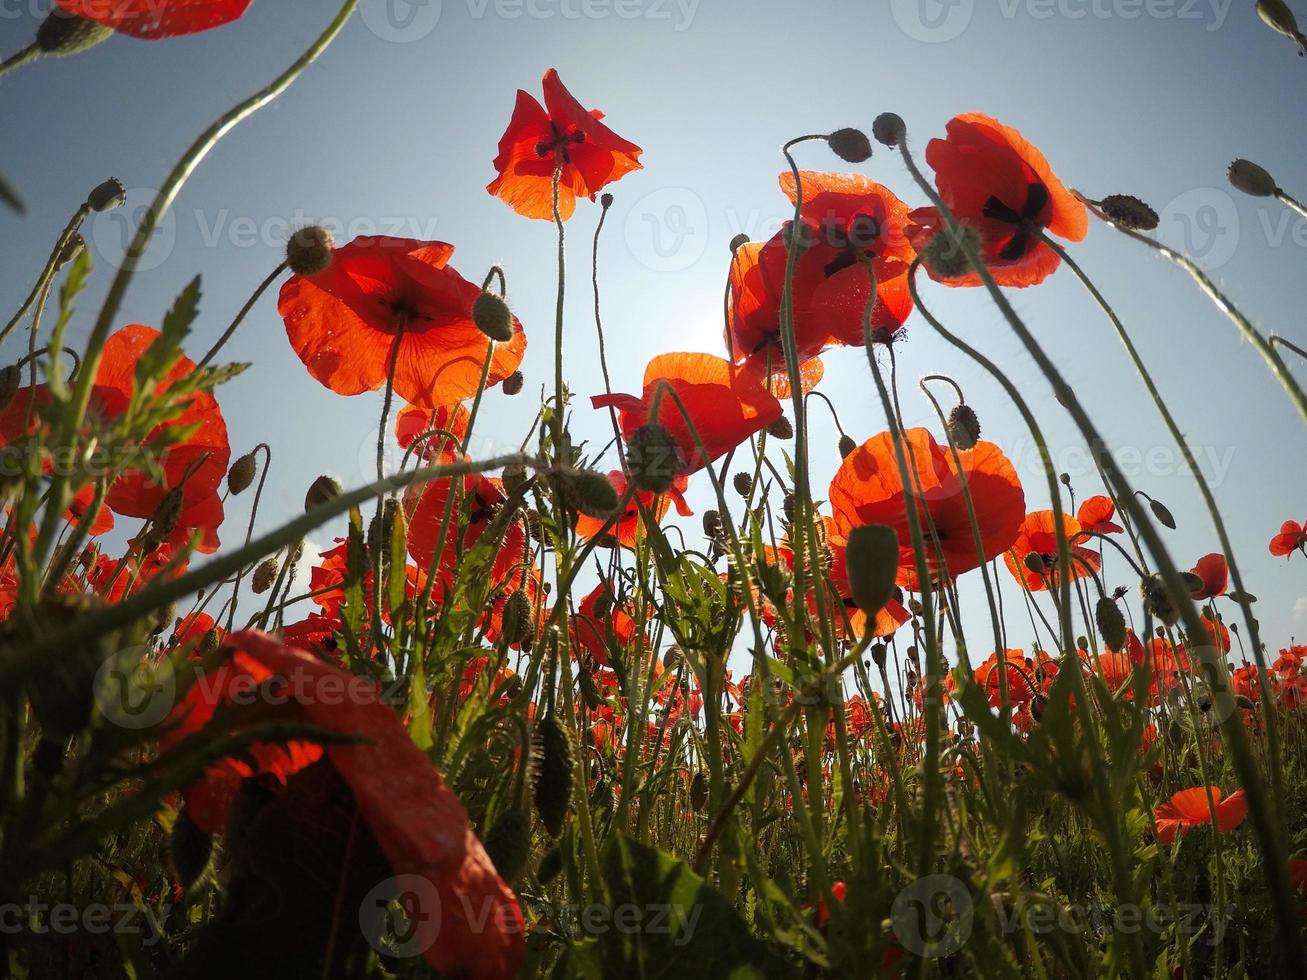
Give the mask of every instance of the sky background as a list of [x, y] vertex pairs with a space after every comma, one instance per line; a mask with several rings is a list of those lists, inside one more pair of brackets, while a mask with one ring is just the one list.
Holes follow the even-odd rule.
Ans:
[[[281, 256], [288, 229], [317, 220], [343, 235], [382, 233], [454, 243], [453, 266], [478, 282], [492, 263], [505, 267], [510, 299], [528, 334], [524, 394], [487, 398], [472, 454], [491, 455], [521, 440], [552, 369], [555, 239], [552, 223], [523, 219], [483, 190], [518, 87], [539, 97], [542, 72], [553, 66], [581, 103], [603, 109], [613, 130], [643, 147], [645, 168], [609, 188], [617, 198], [599, 247], [604, 316], [615, 390], [638, 392], [647, 360], [669, 350], [721, 352], [721, 296], [732, 236], [769, 237], [788, 213], [777, 183], [783, 141], [900, 112], [919, 155], [952, 115], [980, 110], [1016, 127], [1042, 150], [1065, 183], [1091, 195], [1136, 193], [1162, 213], [1161, 238], [1194, 254], [1264, 330], [1307, 344], [1307, 219], [1227, 188], [1224, 168], [1237, 155], [1260, 161], [1290, 193], [1307, 194], [1301, 103], [1307, 64], [1255, 17], [1253, 0], [839, 0], [428, 0], [365, 0], [332, 48], [284, 96], [230, 133], [188, 182], [125, 299], [120, 320], [157, 325], [176, 294], [199, 272], [205, 296], [188, 352], [199, 357]], [[275, 76], [314, 39], [336, 10], [325, 0], [257, 0], [241, 22], [195, 37], [147, 43], [117, 36], [84, 55], [28, 65], [0, 81], [0, 170], [28, 201], [29, 216], [0, 215], [0, 308], [17, 309], [67, 218], [98, 181], [114, 174], [131, 190], [128, 207], [86, 223], [97, 272], [69, 338], [83, 340], [135, 219], [180, 154], [211, 120]], [[1272, 559], [1266, 545], [1283, 520], [1307, 518], [1307, 431], [1253, 349], [1180, 270], [1097, 222], [1073, 252], [1118, 309], [1211, 479], [1272, 651], [1307, 633], [1307, 560]], [[370, 480], [381, 394], [342, 398], [313, 381], [289, 347], [270, 289], [225, 351], [256, 366], [219, 391], [236, 456], [263, 440], [274, 452], [258, 526], [267, 530], [299, 513], [307, 484], [324, 472], [353, 487]], [[1198, 492], [1106, 320], [1067, 269], [1038, 287], [1008, 294], [1092, 414], [1134, 485], [1165, 502], [1180, 525], [1166, 539], [1182, 568], [1219, 546]], [[982, 290], [947, 290], [923, 280], [924, 298], [943, 321], [1002, 365], [1035, 406], [1055, 454], [1081, 499], [1102, 491], [1075, 428]], [[914, 380], [927, 372], [952, 374], [1023, 478], [1030, 510], [1048, 506], [1041, 468], [1019, 418], [1000, 390], [914, 316], [898, 355], [908, 424], [935, 424]], [[571, 270], [564, 363], [575, 395], [573, 433], [602, 446], [608, 421], [587, 402], [600, 388], [588, 259], [598, 207], [582, 202], [569, 226]], [[844, 428], [860, 442], [886, 428], [861, 350], [831, 351], [820, 390], [838, 405]], [[26, 45], [50, 0], [0, 0], [0, 53]], [[826, 408], [812, 402], [813, 486], [819, 498], [840, 461]], [[894, 152], [882, 148], [860, 168], [914, 205], [925, 203]], [[982, 585], [976, 572], [961, 580], [978, 644], [984, 641]], [[1001, 571], [1015, 646], [1029, 638], [1014, 581]], [[224, 543], [235, 545], [247, 518], [252, 492], [230, 501]], [[847, 169], [820, 144], [804, 145], [797, 156], [804, 169]], [[1133, 585], [1120, 558], [1107, 556], [1107, 586]], [[710, 505], [711, 486], [699, 475], [689, 497], [698, 512]], [[19, 330], [2, 356], [15, 361], [27, 340]], [[322, 529], [310, 545], [329, 546], [333, 529]]]

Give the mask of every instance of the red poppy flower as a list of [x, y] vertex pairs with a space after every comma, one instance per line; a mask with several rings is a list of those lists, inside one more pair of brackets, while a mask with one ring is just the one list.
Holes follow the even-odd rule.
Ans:
[[604, 115], [597, 110], [586, 111], [564, 86], [552, 67], [543, 75], [544, 107], [525, 91], [519, 89], [512, 118], [499, 143], [499, 151], [493, 165], [498, 175], [487, 187], [489, 193], [500, 198], [524, 217], [553, 220], [553, 176], [558, 172], [558, 214], [565, 221], [573, 214], [578, 195], [593, 199], [603, 187], [640, 168], [641, 148], [618, 136], [600, 122]]
[[1115, 692], [1130, 680], [1134, 665], [1129, 654], [1104, 651], [1099, 655], [1095, 668], [1111, 691]]
[[[1088, 212], [1055, 175], [1042, 154], [1016, 131], [983, 114], [973, 113], [956, 116], [947, 125], [947, 138], [930, 140], [925, 157], [935, 172], [937, 189], [945, 204], [958, 220], [980, 231], [982, 256], [999, 285], [1021, 287], [1037, 284], [1055, 271], [1061, 259], [1039, 239], [1042, 230], [1076, 242], [1084, 238], [1088, 227]], [[908, 228], [908, 236], [919, 251], [944, 225], [936, 208], [924, 208], [912, 213], [914, 225]], [[941, 280], [953, 286], [979, 286], [983, 280], [973, 270], [958, 279]]]
[[[643, 520], [640, 510], [640, 504], [650, 510], [655, 522], [660, 522], [674, 501], [680, 516], [692, 516], [693, 512], [686, 502], [683, 495], [688, 486], [688, 479], [682, 475], [675, 478], [672, 489], [666, 494], [658, 495], [640, 490], [606, 535], [603, 545], [609, 547], [618, 546], [633, 550], [643, 533]], [[584, 514], [578, 514], [575, 528], [578, 535], [587, 541], [600, 533], [607, 520]], [[619, 470], [608, 473], [609, 481], [620, 498], [627, 490], [626, 476]]]
[[[1010, 572], [1032, 592], [1047, 590], [1058, 569], [1058, 550], [1056, 532], [1056, 522], [1059, 517], [1069, 542], [1081, 531], [1081, 525], [1076, 518], [1047, 510], [1029, 513], [1021, 525], [1016, 539], [1003, 557]], [[1070, 549], [1070, 574], [1072, 581], [1101, 569], [1102, 561], [1099, 553], [1072, 543]], [[1030, 564], [1041, 565], [1042, 571], [1030, 568]]]
[[1215, 805], [1217, 831], [1224, 833], [1238, 826], [1246, 816], [1247, 806], [1243, 789], [1238, 789], [1225, 798], [1218, 786], [1185, 789], [1176, 793], [1156, 810], [1157, 838], [1164, 845], [1171, 845], [1178, 833], [1183, 836], [1196, 826], [1212, 823], [1212, 811], [1208, 795], [1210, 790], [1211, 800]]
[[[132, 466], [130, 459], [119, 461], [125, 467], [106, 492], [105, 506], [122, 517], [151, 518], [171, 488], [182, 487], [182, 511], [173, 540], [179, 543], [193, 531], [202, 532], [201, 551], [211, 554], [219, 545], [217, 530], [223, 519], [223, 508], [218, 492], [231, 458], [226, 424], [217, 401], [209, 392], [197, 391], [185, 397], [172, 418], [154, 428], [139, 446], [140, 465]], [[136, 391], [135, 371], [139, 361], [161, 333], [144, 325], [130, 325], [117, 330], [106, 339], [91, 394], [90, 411], [104, 423], [113, 423], [128, 410]], [[13, 444], [44, 426], [38, 410], [52, 401], [48, 387], [40, 383], [34, 388], [21, 388], [0, 413], [0, 445]], [[182, 355], [156, 387], [149, 405], [155, 404], [181, 379], [195, 372], [196, 364]], [[78, 520], [93, 501], [93, 487], [80, 487], [69, 508], [69, 517]], [[91, 533], [103, 533], [113, 527], [112, 517], [103, 509], [93, 517]], [[160, 483], [144, 467], [146, 457], [163, 475]]]
[[[933, 578], [956, 577], [979, 566], [962, 484], [965, 477], [976, 513], [986, 561], [1006, 551], [1014, 541], [1025, 507], [1024, 493], [1013, 466], [994, 443], [982, 442], [960, 453], [962, 472], [955, 470], [951, 451], [938, 445], [927, 429], [907, 429], [905, 450], [915, 473], [912, 490], [926, 542], [926, 560]], [[908, 497], [900, 477], [891, 434], [882, 432], [848, 455], [828, 488], [838, 536], [846, 540], [852, 529], [863, 524], [885, 524], [895, 529], [900, 545], [899, 584], [914, 591], [918, 588], [915, 560], [906, 514]]]
[[1114, 502], [1107, 496], [1099, 495], [1085, 499], [1077, 510], [1077, 519], [1081, 526], [1081, 530], [1086, 533], [1102, 534], [1123, 533], [1124, 528], [1113, 522], [1116, 508]]
[[[874, 637], [884, 637], [892, 635], [912, 617], [902, 601], [902, 596], [892, 597], [882, 608], [877, 610], [869, 625], [866, 613], [861, 610], [853, 599], [848, 577], [846, 553], [847, 541], [836, 528], [834, 518], [823, 518], [827, 529], [826, 543], [831, 556], [829, 575], [832, 583], [842, 599], [853, 637], [860, 638], [864, 636], [869, 626]], [[843, 617], [837, 615], [835, 621], [839, 632], [843, 630]], [[809, 603], [809, 608], [816, 614], [815, 596]]]
[[1278, 534], [1271, 539], [1269, 547], [1270, 553], [1274, 556], [1291, 556], [1293, 552], [1301, 550], [1307, 553], [1307, 526], [1294, 521], [1286, 521], [1282, 525]]
[[[507, 497], [499, 481], [480, 475], [461, 476], [463, 486], [461, 507], [455, 502], [445, 533], [443, 549], [437, 567], [437, 583], [432, 594], [438, 599], [444, 595], [443, 589], [450, 587], [467, 551], [473, 549], [490, 528]], [[431, 566], [445, 519], [446, 508], [453, 483], [452, 478], [442, 478], [411, 489], [405, 494], [405, 507], [410, 510], [408, 551], [424, 574]], [[502, 539], [495, 543], [491, 564], [488, 569], [489, 580], [495, 586], [513, 587], [521, 583], [526, 532], [519, 518], [508, 523]]]
[[112, 28], [119, 32], [143, 39], [157, 39], [197, 33], [221, 26], [240, 18], [246, 11], [253, 0], [57, 0], [59, 6], [66, 12]]
[[1219, 648], [1222, 653], [1228, 653], [1231, 648], [1231, 638], [1229, 630], [1224, 624], [1219, 615], [1214, 620], [1205, 609], [1201, 616], [1201, 618], [1206, 634], [1206, 639], [1210, 644]]
[[727, 360], [703, 353], [669, 353], [656, 356], [646, 367], [642, 397], [620, 394], [592, 396], [593, 408], [617, 407], [621, 431], [626, 438], [648, 421], [657, 389], [665, 383], [678, 395], [708, 453], [705, 458], [670, 393], [662, 397], [657, 420], [672, 435], [680, 454], [675, 470], [682, 475], [690, 475], [736, 447], [782, 416], [781, 403], [769, 392], [759, 371], [732, 365]]
[[1228, 587], [1228, 564], [1223, 554], [1213, 553], [1200, 558], [1191, 573], [1199, 578], [1202, 584], [1191, 592], [1193, 598], [1199, 600], [1211, 599], [1225, 594]]
[[[606, 666], [611, 662], [607, 652], [610, 645], [624, 651], [635, 642], [636, 623], [627, 611], [616, 605], [613, 598], [612, 587], [608, 582], [601, 582], [582, 601], [572, 619], [572, 633], [576, 654], [586, 654], [599, 664]], [[602, 615], [597, 611], [602, 600], [608, 607]]]
[[[423, 955], [435, 970], [491, 980], [515, 976], [522, 956], [521, 914], [514, 894], [499, 877], [469, 823], [466, 811], [373, 684], [261, 633], [249, 631], [231, 636], [225, 648], [229, 657], [215, 685], [213, 676], [195, 684], [172, 718], [179, 724], [164, 737], [166, 746], [217, 721], [218, 706], [235, 699], [245, 701], [263, 685], [273, 694], [267, 701], [272, 710], [301, 712], [311, 725], [364, 739], [360, 742], [330, 744], [324, 756], [352, 792], [360, 816], [396, 874], [424, 877], [440, 898], [439, 932]], [[224, 759], [197, 784], [207, 783], [216, 767], [224, 774], [258, 771], [284, 780], [324, 755], [323, 747], [306, 741], [280, 744], [255, 744], [239, 759]], [[212, 831], [225, 824], [225, 812], [198, 807], [195, 784], [187, 792], [188, 811], [202, 828]]]
[[[395, 425], [395, 435], [401, 449], [408, 450], [417, 438], [425, 433], [431, 433], [414, 452], [426, 462], [451, 461], [458, 457], [466, 437], [470, 414], [460, 403], [431, 409], [407, 404], [397, 415]], [[458, 441], [458, 445], [451, 444], [450, 435]]]
[[[455, 249], [447, 243], [364, 236], [336, 249], [327, 270], [312, 276], [293, 275], [281, 289], [278, 307], [294, 350], [317, 381], [339, 394], [352, 395], [381, 388], [386, 382], [394, 347], [398, 341], [393, 390], [408, 403], [427, 408], [452, 404], [475, 394], [491, 342], [472, 320], [472, 306], [482, 291], [447, 264]], [[495, 385], [518, 369], [527, 343], [521, 325], [514, 317], [512, 340], [494, 346], [487, 385]]]
[[[309, 587], [315, 603], [319, 605], [324, 615], [337, 621], [346, 598], [344, 587], [348, 572], [348, 544], [346, 539], [337, 539], [337, 546], [320, 554], [321, 561], [311, 569]], [[425, 569], [413, 565], [405, 565], [405, 593], [408, 599], [414, 598], [424, 589], [426, 580]], [[374, 580], [372, 571], [369, 566], [363, 573], [364, 608], [371, 608], [374, 601]], [[388, 597], [383, 596], [381, 612], [384, 620], [389, 623], [392, 612]]]

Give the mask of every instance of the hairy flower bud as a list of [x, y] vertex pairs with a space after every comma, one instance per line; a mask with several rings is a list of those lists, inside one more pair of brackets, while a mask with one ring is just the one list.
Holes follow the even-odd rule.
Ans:
[[973, 448], [979, 440], [981, 432], [981, 428], [976, 412], [963, 402], [952, 409], [947, 420], [948, 433], [959, 450], [967, 450]]
[[1227, 174], [1230, 183], [1237, 189], [1252, 196], [1261, 197], [1274, 196], [1279, 190], [1278, 185], [1270, 173], [1256, 163], [1241, 158], [1233, 161], [1229, 166]]
[[864, 162], [872, 156], [872, 146], [867, 136], [860, 130], [853, 128], [842, 128], [830, 134], [827, 138], [828, 145], [835, 154], [846, 162], [855, 164]]
[[156, 507], [151, 520], [152, 530], [162, 538], [168, 536], [177, 528], [184, 505], [182, 488], [178, 487], [168, 491]]
[[227, 476], [228, 489], [233, 496], [241, 493], [251, 485], [256, 475], [256, 464], [255, 453], [251, 451], [236, 459], [230, 466]]
[[500, 813], [485, 835], [484, 842], [485, 849], [500, 877], [511, 886], [516, 883], [527, 863], [531, 850], [531, 826], [529, 813], [517, 804], [511, 804]]
[[1118, 651], [1124, 650], [1127, 635], [1124, 617], [1117, 603], [1109, 597], [1103, 596], [1098, 599], [1095, 611], [1095, 618], [1100, 634], [1109, 650]]
[[749, 473], [741, 472], [737, 472], [734, 476], [732, 481], [734, 489], [742, 496], [746, 497], [751, 493], [752, 487], [752, 478]]
[[874, 138], [884, 145], [891, 147], [898, 146], [906, 136], [906, 126], [904, 121], [897, 113], [887, 112], [878, 115], [873, 122], [872, 133]]
[[676, 474], [682, 467], [680, 450], [670, 432], [658, 422], [648, 422], [634, 431], [627, 442], [627, 457], [636, 487], [646, 492], [664, 493], [672, 487]]
[[472, 318], [478, 329], [493, 341], [505, 343], [513, 338], [513, 317], [507, 303], [497, 294], [484, 290], [473, 303]]
[[502, 634], [506, 642], [512, 645], [518, 645], [534, 633], [532, 602], [528, 595], [520, 589], [515, 589], [506, 600], [502, 616]]
[[522, 391], [524, 384], [524, 376], [520, 370], [516, 370], [502, 381], [501, 388], [505, 395], [514, 396], [518, 394]]
[[122, 207], [126, 200], [126, 192], [121, 182], [115, 178], [110, 178], [97, 185], [88, 195], [86, 203], [95, 212], [106, 212]]
[[312, 511], [338, 497], [343, 493], [343, 489], [337, 480], [323, 474], [313, 482], [306, 493], [305, 502], [306, 513]]
[[1131, 195], [1113, 194], [1105, 197], [1099, 202], [1099, 206], [1108, 219], [1120, 227], [1141, 232], [1150, 232], [1157, 228], [1160, 220], [1156, 211], [1140, 199]]
[[534, 753], [538, 762], [534, 791], [534, 802], [542, 823], [552, 837], [559, 837], [571, 802], [575, 753], [569, 730], [559, 722], [556, 716], [551, 714], [538, 724], [533, 741]]
[[795, 434], [793, 426], [789, 419], [783, 415], [767, 426], [766, 430], [769, 435], [782, 440], [788, 440], [793, 439]]
[[102, 42], [114, 33], [112, 28], [55, 8], [38, 27], [36, 38], [36, 46], [44, 55], [65, 56], [86, 50]]
[[845, 434], [841, 436], [838, 442], [838, 450], [841, 457], [846, 458], [857, 449], [857, 444], [853, 438]]
[[334, 238], [330, 231], [320, 226], [313, 225], [298, 229], [289, 238], [286, 249], [286, 260], [289, 268], [295, 275], [312, 276], [321, 273], [329, 267], [333, 257]]
[[263, 594], [273, 585], [279, 570], [279, 560], [275, 557], [271, 557], [260, 563], [256, 568], [252, 576], [251, 583], [252, 591], [256, 594]]

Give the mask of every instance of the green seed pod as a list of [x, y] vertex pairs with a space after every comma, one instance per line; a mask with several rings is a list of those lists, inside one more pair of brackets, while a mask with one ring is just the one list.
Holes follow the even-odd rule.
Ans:
[[515, 589], [506, 600], [502, 617], [504, 640], [511, 645], [518, 645], [534, 633], [533, 613], [531, 600], [523, 590]]
[[904, 121], [897, 113], [888, 112], [878, 115], [873, 122], [872, 135], [878, 142], [890, 147], [897, 147], [906, 136], [906, 126]]
[[1232, 186], [1246, 194], [1257, 197], [1273, 197], [1278, 191], [1278, 186], [1271, 174], [1262, 167], [1246, 159], [1236, 159], [1229, 165], [1227, 176]]
[[592, 517], [607, 518], [617, 509], [620, 501], [616, 491], [608, 477], [595, 471], [586, 469], [574, 469], [564, 473], [563, 477], [574, 497], [578, 511]]
[[853, 438], [847, 435], [842, 435], [839, 440], [838, 445], [838, 450], [841, 458], [846, 458], [857, 449], [857, 444]]
[[873, 524], [856, 527], [849, 533], [846, 551], [846, 563], [851, 594], [859, 609], [870, 616], [885, 606], [894, 593], [895, 581], [899, 568], [899, 544], [896, 532], [888, 526]]
[[256, 594], [263, 594], [273, 585], [279, 570], [279, 560], [275, 557], [271, 557], [260, 563], [256, 568], [252, 576], [251, 583], [252, 591]]
[[740, 495], [746, 497], [750, 494], [752, 487], [752, 478], [748, 473], [742, 472], [737, 472], [733, 478], [733, 487]]
[[1124, 651], [1127, 636], [1125, 619], [1117, 603], [1109, 596], [1101, 596], [1097, 602], [1095, 612], [1095, 619], [1100, 633], [1107, 648], [1113, 651]]
[[947, 420], [948, 433], [959, 450], [968, 450], [974, 447], [980, 439], [981, 427], [977, 416], [973, 409], [964, 403], [956, 406], [951, 410]]
[[66, 56], [86, 50], [102, 42], [114, 33], [113, 29], [90, 20], [66, 13], [57, 8], [46, 17], [37, 30], [36, 45], [43, 54], [58, 56]]
[[310, 512], [338, 497], [344, 492], [338, 481], [328, 476], [324, 475], [318, 477], [311, 485], [306, 494], [305, 501], [305, 511]]
[[709, 793], [709, 781], [704, 771], [699, 771], [694, 774], [690, 789], [690, 800], [691, 806], [695, 812], [702, 813], [707, 806]]
[[239, 495], [252, 484], [257, 472], [255, 453], [251, 451], [238, 458], [231, 464], [227, 476], [228, 490], [233, 495]]
[[[947, 227], [943, 227], [930, 240], [922, 251], [922, 260], [938, 279], [951, 279], [961, 277], [971, 270], [970, 261], [962, 244]], [[979, 250], [981, 243], [980, 233], [970, 225], [963, 224], [959, 226], [962, 239], [969, 243], [974, 250]]]
[[1160, 502], [1154, 499], [1150, 499], [1149, 503], [1151, 511], [1159, 522], [1168, 528], [1174, 530], [1177, 526], [1174, 518], [1168, 508]]
[[126, 191], [121, 182], [115, 178], [111, 178], [102, 182], [94, 188], [88, 196], [86, 203], [96, 212], [106, 212], [124, 206], [126, 199]]
[[1115, 224], [1126, 229], [1142, 232], [1150, 232], [1157, 228], [1160, 220], [1156, 211], [1140, 199], [1130, 195], [1115, 194], [1104, 197], [1099, 203], [1100, 210]]
[[789, 419], [783, 415], [766, 427], [767, 434], [782, 440], [788, 440], [793, 439], [795, 434], [793, 426]]
[[538, 761], [534, 790], [534, 802], [542, 823], [551, 836], [557, 838], [561, 833], [572, 795], [575, 752], [570, 733], [552, 713], [538, 724], [533, 740], [534, 750]]
[[292, 234], [287, 243], [286, 254], [287, 265], [294, 274], [304, 276], [313, 276], [325, 271], [330, 265], [333, 258], [334, 238], [330, 231], [317, 225], [300, 228]]
[[524, 377], [521, 371], [517, 370], [504, 379], [500, 386], [505, 394], [509, 396], [514, 396], [518, 394], [522, 391], [524, 384]]
[[523, 807], [513, 804], [500, 813], [485, 835], [484, 847], [500, 877], [511, 886], [517, 882], [529, 858], [531, 849], [531, 817]]
[[189, 890], [207, 869], [212, 855], [213, 835], [204, 831], [194, 822], [184, 806], [174, 821], [170, 835], [169, 848], [171, 861], [176, 876], [185, 889]]
[[505, 343], [513, 339], [513, 318], [509, 307], [501, 297], [494, 293], [483, 291], [473, 303], [472, 312], [473, 321], [479, 330], [493, 341]]
[[830, 134], [827, 138], [828, 146], [839, 157], [846, 162], [855, 164], [864, 162], [872, 156], [872, 147], [869, 139], [862, 131], [854, 128], [842, 128]]
[[634, 431], [628, 440], [627, 457], [636, 487], [640, 490], [653, 493], [664, 493], [672, 487], [676, 475], [683, 467], [679, 448], [670, 432], [658, 422], [649, 422]]
[[546, 885], [553, 881], [562, 870], [563, 863], [561, 849], [556, 843], [542, 857], [537, 868], [536, 875], [538, 882], [542, 885]]
[[1162, 576], [1155, 574], [1141, 580], [1140, 590], [1145, 606], [1155, 618], [1168, 626], [1172, 626], [1179, 620], [1180, 612]]

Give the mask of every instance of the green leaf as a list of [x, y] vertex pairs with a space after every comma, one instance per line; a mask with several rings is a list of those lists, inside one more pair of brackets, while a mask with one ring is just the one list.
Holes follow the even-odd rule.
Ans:
[[164, 318], [159, 336], [142, 355], [135, 368], [136, 391], [140, 394], [153, 391], [154, 387], [176, 363], [181, 356], [181, 345], [198, 314], [201, 291], [201, 278], [197, 275], [181, 292]]
[[797, 977], [797, 971], [755, 938], [724, 896], [710, 887], [682, 861], [618, 834], [611, 841], [604, 856], [603, 871], [609, 901], [604, 907], [595, 906], [582, 915], [582, 927], [597, 937], [603, 975], [633, 978], [675, 978], [679, 980], [744, 980]]

